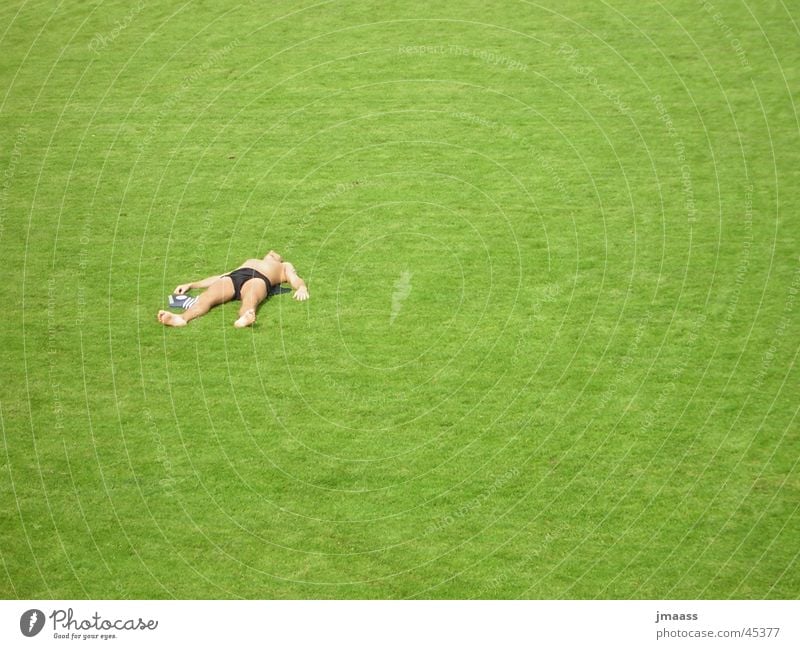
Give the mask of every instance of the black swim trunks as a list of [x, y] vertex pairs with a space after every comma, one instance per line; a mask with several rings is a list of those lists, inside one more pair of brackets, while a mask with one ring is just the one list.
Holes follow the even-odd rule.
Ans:
[[268, 278], [255, 269], [249, 268], [240, 268], [225, 276], [231, 278], [234, 288], [234, 300], [241, 300], [241, 287], [248, 281], [252, 279], [260, 279], [265, 282], [267, 290], [267, 294], [269, 294], [271, 288], [271, 284]]

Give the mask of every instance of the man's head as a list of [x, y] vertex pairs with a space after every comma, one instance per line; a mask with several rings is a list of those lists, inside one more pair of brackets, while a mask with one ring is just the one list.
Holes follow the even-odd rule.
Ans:
[[265, 260], [271, 260], [279, 262], [277, 263], [282, 263], [283, 259], [281, 255], [275, 251], [271, 249], [265, 257]]

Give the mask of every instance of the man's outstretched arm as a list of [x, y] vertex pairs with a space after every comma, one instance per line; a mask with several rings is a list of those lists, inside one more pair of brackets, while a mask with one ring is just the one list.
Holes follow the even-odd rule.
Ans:
[[221, 275], [215, 275], [196, 282], [186, 283], [188, 284], [182, 284], [176, 287], [173, 292], [176, 294], [181, 295], [192, 289], [202, 289], [210, 287], [215, 282], [223, 276]]
[[295, 291], [293, 298], [300, 301], [306, 301], [310, 296], [308, 290], [304, 281], [297, 273], [294, 267], [291, 263], [287, 262], [284, 265], [285, 276], [286, 280], [292, 287]]

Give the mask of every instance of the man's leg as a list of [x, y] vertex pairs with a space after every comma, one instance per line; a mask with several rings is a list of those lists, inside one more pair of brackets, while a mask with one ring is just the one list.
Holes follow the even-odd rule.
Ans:
[[247, 281], [241, 288], [241, 306], [239, 310], [239, 318], [235, 321], [234, 326], [238, 328], [243, 328], [251, 325], [255, 322], [256, 316], [256, 310], [258, 306], [267, 296], [267, 287], [264, 281], [258, 278], [254, 278]]
[[159, 321], [166, 325], [179, 327], [184, 326], [192, 319], [202, 316], [215, 306], [229, 301], [233, 298], [235, 293], [232, 280], [228, 277], [222, 277], [214, 283], [198, 297], [197, 301], [188, 309], [181, 314], [176, 314], [163, 310], [159, 311], [158, 317]]

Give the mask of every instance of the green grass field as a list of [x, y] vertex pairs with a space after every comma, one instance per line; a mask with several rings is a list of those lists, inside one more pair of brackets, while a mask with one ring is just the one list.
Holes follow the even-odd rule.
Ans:
[[[13, 2], [0, 9], [0, 235], [4, 271], [0, 341], [0, 598], [263, 598], [792, 599], [800, 596], [800, 444], [797, 353], [800, 348], [800, 144], [797, 108], [800, 68], [798, 13], [780, 2], [463, 2], [233, 3]], [[154, 317], [174, 285], [228, 270], [274, 247], [294, 262], [312, 292], [307, 304], [280, 294], [263, 305], [253, 329], [235, 331], [236, 303], [220, 308], [182, 330], [166, 329]]]

